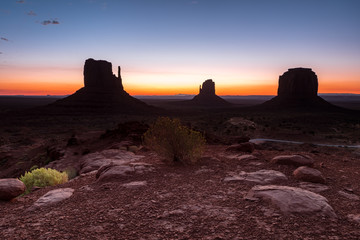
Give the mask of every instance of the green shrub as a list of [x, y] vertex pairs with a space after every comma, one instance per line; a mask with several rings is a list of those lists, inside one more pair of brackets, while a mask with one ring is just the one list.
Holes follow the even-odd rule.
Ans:
[[181, 124], [179, 119], [171, 119], [167, 117], [159, 117], [155, 123], [150, 127], [143, 137], [144, 145], [156, 152], [166, 160], [169, 161], [180, 161], [186, 163], [195, 163], [202, 153], [205, 145], [205, 140], [201, 133], [192, 130], [185, 126], [181, 125]]
[[47, 169], [43, 168], [38, 168], [30, 172], [26, 172], [25, 175], [20, 177], [20, 180], [24, 183], [26, 187], [26, 192], [24, 193], [29, 193], [33, 187], [34, 186], [40, 187], [51, 186], [64, 183], [68, 181], [68, 177], [67, 173], [63, 172], [62, 173], [54, 169], [48, 168]]

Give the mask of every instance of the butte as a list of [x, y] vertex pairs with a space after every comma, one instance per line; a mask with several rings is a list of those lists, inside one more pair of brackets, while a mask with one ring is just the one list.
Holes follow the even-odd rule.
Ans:
[[147, 104], [129, 95], [124, 89], [122, 83], [121, 72], [120, 65], [118, 68], [118, 76], [115, 76], [112, 71], [112, 64], [104, 60], [95, 60], [90, 58], [85, 61], [84, 69], [83, 73], [84, 77], [84, 87], [80, 89], [73, 94], [63, 99], [61, 99], [48, 106], [52, 110], [59, 112], [65, 111], [66, 112], [80, 112], [117, 113], [127, 113], [138, 114], [154, 112], [160, 109], [147, 105]]
[[208, 108], [215, 107], [228, 107], [232, 104], [228, 102], [215, 94], [215, 83], [211, 80], [213, 79], [207, 79], [199, 88], [199, 94], [195, 96], [192, 100], [187, 101], [187, 103], [193, 105], [193, 106], [206, 107], [210, 107]]
[[327, 110], [336, 109], [340, 109], [333, 105], [322, 98], [318, 96], [318, 80], [317, 75], [313, 72], [311, 68], [292, 68], [283, 74], [284, 75], [279, 76], [279, 80], [277, 96], [266, 102], [260, 105], [260, 106], [264, 108], [277, 109], [307, 109], [311, 110], [320, 109]]

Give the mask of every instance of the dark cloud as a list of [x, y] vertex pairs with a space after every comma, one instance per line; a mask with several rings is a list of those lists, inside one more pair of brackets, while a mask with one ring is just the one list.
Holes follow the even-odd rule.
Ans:
[[45, 26], [51, 24], [59, 24], [61, 23], [57, 20], [45, 20], [40, 23]]
[[36, 16], [37, 14], [35, 12], [31, 11], [27, 13], [27, 15], [32, 16]]
[[9, 41], [9, 39], [2, 37], [0, 39], [4, 41]]
[[1, 51], [0, 54], [3, 54]]
[[25, 3], [25, 0], [17, 0], [16, 3]]

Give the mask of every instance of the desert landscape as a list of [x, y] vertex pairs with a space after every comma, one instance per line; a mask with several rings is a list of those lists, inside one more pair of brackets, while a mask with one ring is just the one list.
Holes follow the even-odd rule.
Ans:
[[[0, 179], [20, 178], [27, 171], [44, 167], [68, 173], [69, 181], [60, 185], [44, 187], [33, 187], [30, 193], [0, 203], [1, 212], [0, 229], [4, 239], [259, 239], [358, 239], [360, 235], [360, 184], [360, 141], [360, 113], [353, 104], [358, 98], [349, 101], [349, 108], [345, 108], [347, 100], [336, 106], [317, 96], [317, 77], [311, 70], [298, 68], [287, 72], [279, 83], [282, 91], [277, 97], [239, 98], [225, 100], [215, 95], [215, 85], [210, 79], [204, 82], [198, 96], [179, 99], [146, 98], [143, 102], [128, 95], [122, 87], [120, 74], [113, 78], [110, 69], [105, 61], [86, 60], [84, 75], [84, 88], [65, 98], [32, 98], [33, 106], [27, 98], [17, 97], [2, 97], [2, 104], [0, 155]], [[160, 115], [180, 119], [182, 124], [202, 134], [207, 139], [204, 151], [196, 163], [164, 161], [163, 157], [144, 145], [144, 134]], [[99, 76], [96, 71], [109, 73]], [[19, 107], [11, 109], [14, 102]], [[300, 72], [301, 80], [295, 80]], [[101, 97], [103, 101], [93, 101]], [[86, 67], [91, 61], [91, 68]], [[0, 195], [4, 198], [4, 190]]]
[[73, 1], [5, 0], [0, 4], [0, 240], [64, 239], [131, 240], [228, 240], [360, 239], [360, 13], [360, 1], [319, 1], [159, 0], [95, 0]]

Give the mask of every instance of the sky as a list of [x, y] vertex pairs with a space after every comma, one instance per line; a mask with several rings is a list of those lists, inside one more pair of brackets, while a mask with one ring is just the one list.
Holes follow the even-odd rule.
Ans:
[[117, 66], [121, 66], [124, 89], [131, 95], [152, 95], [197, 94], [199, 85], [207, 79], [214, 79], [217, 95], [275, 95], [277, 91], [278, 77], [292, 67], [311, 67], [319, 79], [319, 93], [360, 93], [360, 1], [354, 0], [181, 0], [1, 0], [0, 7], [0, 95], [60, 95], [71, 94], [83, 86], [83, 68], [85, 60], [89, 58], [106, 60], [112, 62], [113, 72], [117, 73]]

